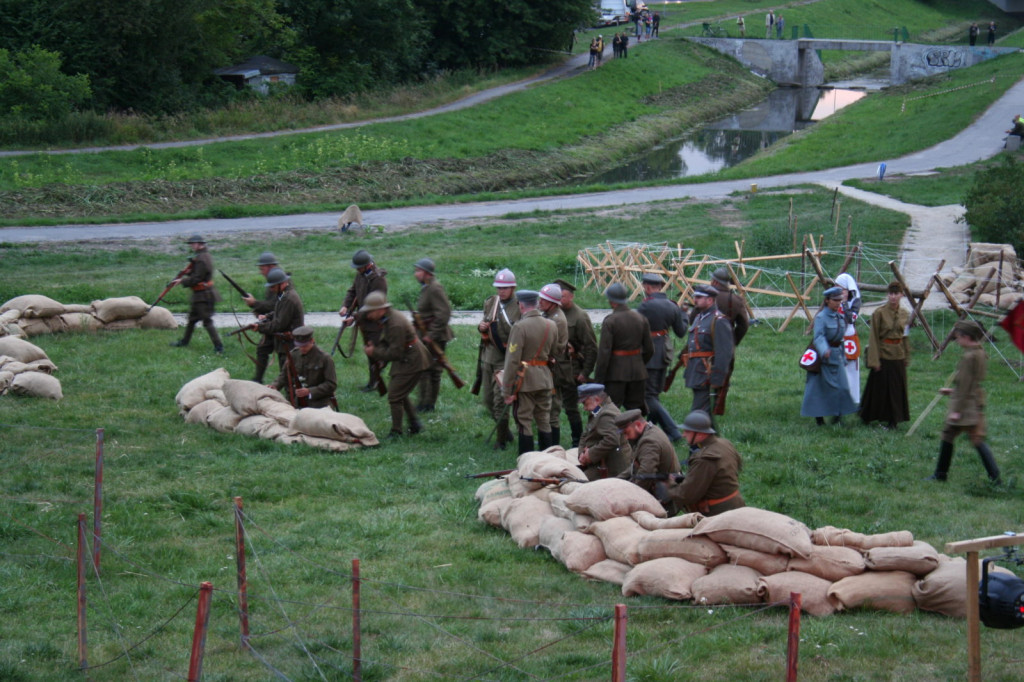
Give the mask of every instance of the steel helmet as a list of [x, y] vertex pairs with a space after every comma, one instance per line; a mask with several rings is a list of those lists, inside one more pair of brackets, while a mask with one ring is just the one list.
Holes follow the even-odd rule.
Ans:
[[499, 288], [512, 287], [516, 287], [516, 279], [514, 273], [509, 269], [505, 268], [497, 272], [492, 285]]
[[629, 296], [628, 292], [623, 284], [616, 282], [607, 287], [604, 293], [610, 302], [616, 304], [626, 304]]
[[429, 258], [425, 257], [418, 260], [415, 264], [415, 268], [422, 270], [432, 275], [435, 273], [435, 264], [433, 260]]
[[712, 421], [710, 416], [705, 410], [694, 410], [687, 415], [682, 425], [682, 430], [692, 432], [713, 434], [717, 432], [712, 427]]
[[357, 269], [368, 265], [372, 263], [372, 256], [365, 249], [361, 249], [356, 251], [352, 258], [351, 267]]
[[562, 293], [561, 287], [557, 284], [551, 283], [542, 287], [539, 293], [539, 297], [544, 300], [553, 303], [560, 304]]
[[277, 285], [288, 281], [292, 278], [280, 268], [273, 268], [266, 274], [266, 287]]
[[202, 236], [198, 234], [194, 234], [186, 240], [187, 244], [197, 243], [201, 243], [205, 244], [206, 240]]
[[273, 253], [268, 251], [264, 251], [266, 252], [261, 253], [259, 257], [257, 262], [258, 266], [278, 265], [278, 261]]

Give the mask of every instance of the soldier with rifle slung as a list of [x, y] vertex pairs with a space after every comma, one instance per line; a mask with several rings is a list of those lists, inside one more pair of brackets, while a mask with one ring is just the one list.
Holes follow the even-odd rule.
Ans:
[[278, 366], [280, 371], [284, 370], [286, 363], [286, 355], [291, 349], [291, 337], [293, 330], [304, 324], [304, 308], [301, 300], [291, 283], [291, 277], [278, 267], [268, 271], [265, 287], [276, 296], [273, 311], [265, 315], [259, 315], [255, 330], [274, 340], [274, 351], [278, 357]]
[[662, 505], [669, 516], [674, 516], [677, 510], [667, 491], [673, 475], [680, 472], [680, 465], [674, 448], [665, 432], [653, 423], [649, 423], [637, 409], [622, 412], [614, 421], [631, 446], [633, 459], [629, 468], [618, 476], [630, 481], [652, 494]]
[[688, 343], [685, 374], [686, 386], [694, 391], [691, 410], [702, 410], [710, 415], [721, 389], [725, 383], [733, 353], [733, 331], [728, 320], [716, 307], [717, 290], [709, 286], [699, 284], [694, 291], [695, 310], [692, 314]]
[[[363, 336], [364, 343], [378, 343], [382, 331], [377, 323], [356, 316], [370, 293], [375, 292], [387, 293], [386, 270], [377, 267], [372, 257], [366, 250], [360, 249], [353, 255], [350, 266], [357, 271], [352, 286], [348, 289], [342, 306], [339, 310], [343, 327], [358, 323]], [[359, 390], [363, 392], [374, 391], [380, 382], [379, 372], [371, 360], [368, 364], [369, 370], [369, 379], [367, 384]]]
[[481, 337], [476, 381], [471, 392], [480, 394], [485, 409], [489, 411], [496, 424], [496, 436], [495, 449], [502, 449], [513, 440], [508, 421], [509, 410], [504, 405], [501, 386], [495, 381], [495, 376], [504, 366], [507, 344], [512, 327], [520, 318], [520, 311], [514, 295], [516, 288], [516, 278], [510, 269], [502, 269], [496, 273], [493, 284], [497, 292], [484, 302], [483, 310], [484, 316], [478, 327]]
[[295, 347], [289, 353], [290, 360], [274, 382], [268, 386], [278, 390], [287, 389], [290, 400], [295, 407], [323, 408], [329, 405], [337, 409], [335, 394], [337, 383], [335, 366], [332, 358], [315, 344], [314, 329], [306, 324], [293, 330], [292, 335]]
[[[421, 287], [416, 306], [417, 318], [417, 331], [421, 340], [428, 349], [432, 348], [443, 357], [445, 347], [454, 337], [448, 323], [451, 316], [451, 305], [445, 290], [435, 275], [435, 262], [429, 258], [422, 258], [415, 263], [414, 275]], [[421, 413], [434, 411], [440, 388], [443, 369], [438, 359], [432, 355], [430, 365], [420, 378], [417, 411]]]
[[590, 480], [617, 476], [624, 471], [628, 470], [632, 457], [629, 443], [613, 421], [621, 414], [618, 408], [607, 394], [602, 384], [589, 383], [578, 386], [577, 393], [584, 408], [589, 414], [587, 426], [581, 437], [579, 448], [579, 460], [580, 466]]
[[642, 315], [649, 321], [654, 352], [646, 364], [648, 375], [645, 385], [645, 398], [648, 414], [652, 422], [658, 424], [673, 443], [683, 439], [674, 419], [660, 402], [659, 396], [664, 390], [667, 370], [674, 357], [672, 336], [685, 339], [687, 331], [687, 319], [683, 310], [663, 292], [665, 281], [661, 276], [655, 273], [645, 273], [640, 280], [646, 297], [636, 311]]
[[212, 258], [206, 246], [206, 242], [202, 236], [194, 234], [186, 242], [194, 252], [191, 270], [172, 281], [171, 286], [179, 284], [192, 290], [189, 314], [183, 337], [178, 341], [170, 343], [175, 347], [186, 347], [189, 343], [196, 325], [201, 321], [213, 344], [215, 353], [223, 353], [223, 345], [212, 319], [215, 303], [221, 299], [213, 281], [214, 268]]
[[549, 361], [556, 342], [557, 332], [556, 325], [542, 316], [538, 308], [539, 292], [520, 289], [516, 294], [521, 316], [511, 329], [503, 371], [502, 392], [504, 404], [513, 406], [514, 418], [518, 426], [519, 454], [534, 450], [533, 427], [535, 423], [538, 431], [538, 449], [543, 450], [553, 444], [549, 425], [553, 384]]
[[713, 271], [711, 284], [717, 292], [716, 305], [720, 313], [728, 319], [733, 331], [733, 344], [734, 350], [726, 378], [714, 407], [713, 415], [721, 415], [725, 414], [726, 396], [734, 369], [735, 351], [748, 331], [750, 323], [746, 305], [742, 297], [729, 289], [732, 283], [732, 276], [728, 267], [723, 266]]
[[560, 445], [560, 418], [563, 400], [567, 399], [572, 402], [576, 403], [575, 386], [573, 384], [572, 392], [564, 398], [561, 389], [572, 381], [571, 366], [568, 350], [568, 326], [560, 306], [562, 294], [560, 286], [552, 282], [541, 288], [539, 295], [539, 307], [544, 317], [555, 323], [557, 332], [552, 358], [551, 369], [554, 387], [552, 395], [549, 426], [551, 434], [551, 445]]
[[[274, 340], [272, 336], [262, 335], [256, 349], [255, 373], [252, 382], [263, 383], [265, 372], [274, 349]], [[255, 315], [267, 315], [273, 311], [277, 300], [277, 294], [268, 287], [264, 287], [266, 293], [263, 299], [259, 300], [247, 293], [242, 293], [242, 299]], [[258, 269], [265, 280], [270, 270], [280, 266], [275, 255], [267, 251], [260, 254], [257, 263]]]
[[[559, 388], [562, 398], [562, 406], [567, 416], [571, 432], [571, 447], [578, 447], [583, 428], [578, 402], [575, 398], [577, 386], [588, 382], [596, 361], [597, 353], [597, 339], [589, 314], [574, 303], [574, 293], [577, 287], [562, 279], [556, 279], [554, 283], [559, 285], [562, 293], [561, 308], [566, 320], [568, 331], [568, 353], [571, 367], [568, 378]], [[555, 378], [558, 383], [561, 374]]]

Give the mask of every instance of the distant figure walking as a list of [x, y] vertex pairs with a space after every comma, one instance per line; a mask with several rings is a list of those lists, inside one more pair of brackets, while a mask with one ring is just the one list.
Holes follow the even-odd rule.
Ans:
[[785, 23], [783, 16], [781, 14], [776, 17], [775, 25], [776, 29], [776, 35], [777, 39], [782, 40], [784, 36], [783, 35]]
[[991, 46], [994, 45], [996, 32], [996, 26], [995, 22], [990, 22], [988, 27], [987, 38], [987, 45]]
[[743, 16], [739, 16], [736, 22], [739, 33], [741, 38], [745, 38], [745, 22]]
[[765, 38], [769, 39], [771, 38], [773, 27], [774, 29], [775, 18], [773, 10], [769, 10], [769, 12], [766, 16], [765, 20], [766, 32]]
[[980, 30], [976, 22], [973, 22], [969, 28], [969, 46], [975, 46], [977, 38], [979, 34]]

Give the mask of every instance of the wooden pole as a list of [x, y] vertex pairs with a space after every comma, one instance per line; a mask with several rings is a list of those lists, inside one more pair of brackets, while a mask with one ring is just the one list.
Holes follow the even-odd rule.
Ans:
[[626, 628], [627, 620], [626, 605], [622, 604], [616, 604], [615, 608], [614, 623], [614, 633], [612, 657], [612, 673], [611, 678], [612, 682], [626, 682]]
[[[905, 294], [913, 303], [910, 319], [910, 323], [913, 324], [915, 318], [920, 322], [931, 342], [934, 349], [938, 347], [938, 343], [934, 335], [928, 322], [921, 313], [921, 308], [925, 299], [930, 291], [932, 284], [938, 275], [937, 273], [930, 279], [919, 301], [914, 301], [914, 296], [897, 265], [895, 260], [889, 262], [890, 268]], [[940, 262], [939, 271], [945, 261]]]
[[94, 482], [93, 527], [93, 546], [92, 557], [95, 573], [99, 576], [100, 565], [102, 518], [102, 499], [104, 447], [104, 429], [99, 427], [96, 431], [96, 454], [95, 459]]
[[834, 230], [833, 237], [836, 241], [838, 234], [838, 226], [840, 222], [841, 206], [841, 202], [838, 202], [836, 208], [834, 224]]
[[847, 225], [845, 242], [844, 246], [845, 250], [850, 250], [850, 242], [852, 235], [852, 216], [848, 216], [848, 221]]
[[796, 682], [798, 665], [802, 597], [800, 593], [792, 592], [790, 596], [790, 606], [787, 648], [787, 671], [786, 678], [787, 682]]
[[244, 534], [244, 529], [242, 512], [243, 508], [243, 497], [234, 497], [234, 502], [237, 580], [239, 607], [239, 616], [242, 648], [249, 650], [249, 615], [247, 597], [246, 549]]
[[352, 559], [352, 592], [353, 606], [352, 610], [353, 646], [353, 679], [357, 682], [362, 682], [361, 671], [361, 634], [360, 601], [360, 563], [359, 559]]
[[210, 581], [201, 583], [195, 623], [188, 675], [189, 682], [198, 682], [202, 674], [202, 666], [208, 626], [210, 601], [213, 587]]
[[88, 546], [86, 532], [86, 514], [79, 513], [77, 521], [77, 534], [78, 538], [77, 553], [77, 632], [79, 667], [83, 670], [87, 668], [87, 645], [86, 622], [87, 611], [86, 590], [86, 558], [88, 551]]

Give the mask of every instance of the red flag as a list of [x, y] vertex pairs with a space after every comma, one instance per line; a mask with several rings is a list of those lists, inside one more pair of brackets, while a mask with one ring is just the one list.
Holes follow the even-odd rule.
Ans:
[[999, 325], [1008, 333], [1013, 344], [1024, 353], [1024, 299], [1021, 299], [1011, 311], [1000, 321]]

